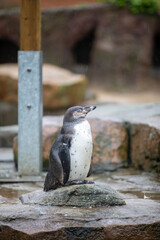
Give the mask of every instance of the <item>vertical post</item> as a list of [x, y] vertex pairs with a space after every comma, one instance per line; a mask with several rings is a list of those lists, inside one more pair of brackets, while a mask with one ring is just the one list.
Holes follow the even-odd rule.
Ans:
[[40, 0], [21, 0], [20, 27], [20, 47], [21, 49], [18, 53], [19, 81], [18, 79], [18, 123], [19, 127], [18, 138], [18, 170], [20, 175], [25, 176], [31, 176], [39, 175], [41, 171], [41, 160], [42, 138], [42, 52], [40, 51], [41, 41], [41, 21], [40, 4]]
[[41, 47], [41, 17], [40, 4], [40, 0], [21, 0], [20, 3], [20, 47], [22, 51], [40, 51]]

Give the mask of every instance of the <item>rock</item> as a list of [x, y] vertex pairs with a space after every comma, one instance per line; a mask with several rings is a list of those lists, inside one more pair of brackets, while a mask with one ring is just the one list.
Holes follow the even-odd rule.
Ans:
[[25, 194], [23, 194], [20, 198], [23, 204], [35, 204], [49, 206], [47, 205], [54, 206], [61, 206], [86, 207], [108, 206], [109, 206], [125, 205], [125, 202], [115, 190], [108, 186], [103, 184], [87, 184], [83, 185], [76, 185], [68, 186], [56, 189], [48, 192], [44, 192], [43, 190], [40, 190]]
[[[84, 75], [76, 74], [70, 72], [70, 71], [54, 66], [50, 64], [44, 64], [43, 67], [43, 104], [45, 109], [54, 109], [67, 107], [72, 105], [76, 105], [76, 104], [84, 99], [87, 81]], [[0, 66], [0, 86], [1, 84], [0, 93], [0, 99], [8, 102], [17, 103], [17, 92], [18, 68], [16, 64], [4, 64]]]
[[137, 123], [133, 124], [130, 124], [130, 128], [131, 148], [131, 154], [132, 164], [134, 168], [143, 170], [148, 171], [155, 171], [160, 173], [160, 128], [154, 127], [156, 126], [151, 126], [148, 124]]
[[90, 122], [93, 135], [93, 155], [92, 159], [93, 163], [93, 171], [96, 172], [101, 172], [107, 170], [114, 170], [125, 165], [127, 165], [128, 149], [128, 137], [126, 129], [124, 124], [125, 123], [106, 120], [90, 118], [89, 121]]
[[[107, 240], [118, 240], [122, 239], [131, 240], [159, 240], [160, 230], [160, 190], [159, 181], [156, 177], [156, 174], [147, 173], [139, 174], [135, 171], [128, 171], [128, 169], [127, 169], [112, 173], [98, 174], [95, 179], [99, 178], [99, 182], [107, 184], [121, 192], [125, 190], [122, 196], [125, 199], [126, 205], [118, 206], [107, 206], [91, 208], [58, 206], [31, 205], [23, 204], [18, 200], [19, 195], [25, 192], [40, 190], [41, 186], [28, 183], [3, 184], [0, 188], [0, 193], [3, 197], [0, 200], [3, 204], [0, 204], [0, 239], [7, 240], [18, 240], [22, 239], [29, 240], [37, 240], [41, 239], [50, 240], [67, 240], [71, 239], [76, 240], [80, 239], [83, 240]], [[146, 196], [150, 198], [144, 198], [144, 192]]]
[[160, 108], [160, 103], [148, 103], [144, 104], [118, 104], [102, 105], [98, 106], [96, 110], [89, 114], [92, 118], [97, 117], [102, 120], [110, 120], [122, 123], [124, 123], [124, 127], [125, 127], [128, 134], [128, 158], [129, 164], [137, 169], [149, 171], [153, 171], [160, 172], [160, 114], [159, 116]]
[[[128, 137], [127, 132], [125, 128], [123, 123], [91, 118], [90, 117], [89, 122], [90, 122], [93, 135], [93, 144], [94, 144], [92, 161], [93, 163], [93, 172], [102, 172], [106, 170], [114, 170], [122, 166], [127, 165]], [[46, 171], [48, 169], [49, 161], [49, 155], [51, 147], [59, 133], [60, 129], [62, 125], [62, 117], [53, 117], [44, 117], [43, 120], [43, 167]], [[17, 138], [14, 139], [13, 147], [14, 155], [17, 164], [17, 153], [18, 149]]]
[[[118, 105], [119, 104], [99, 105], [96, 110], [91, 113], [88, 119], [91, 125], [92, 130], [94, 147], [93, 150], [93, 172], [99, 172], [107, 170], [113, 171], [123, 166], [133, 165], [137, 169], [143, 169], [149, 171], [154, 171], [159, 172], [159, 165], [160, 153], [159, 149], [160, 141], [160, 119], [159, 114], [160, 104], [134, 104], [128, 105], [124, 104]], [[50, 149], [59, 132], [62, 125], [63, 117], [56, 117], [48, 116], [43, 118], [43, 165], [45, 170], [48, 169], [48, 161]], [[14, 144], [14, 151], [15, 159], [17, 159], [17, 142], [15, 139]]]

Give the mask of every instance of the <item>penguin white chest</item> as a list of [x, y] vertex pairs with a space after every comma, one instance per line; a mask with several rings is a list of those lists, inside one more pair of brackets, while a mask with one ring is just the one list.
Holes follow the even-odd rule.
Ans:
[[90, 168], [92, 152], [93, 147], [91, 130], [90, 126], [87, 120], [86, 120], [81, 123], [76, 125], [75, 125], [74, 129], [75, 133], [74, 134], [71, 142], [70, 153], [70, 157], [71, 161], [70, 170], [69, 180], [67, 181], [80, 180], [84, 180], [87, 176]]

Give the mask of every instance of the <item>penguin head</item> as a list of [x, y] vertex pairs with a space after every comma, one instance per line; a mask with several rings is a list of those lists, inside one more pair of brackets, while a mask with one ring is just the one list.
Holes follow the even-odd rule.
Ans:
[[81, 120], [83, 120], [88, 113], [96, 108], [96, 106], [92, 105], [94, 106], [85, 106], [87, 107], [76, 106], [69, 108], [66, 112], [64, 116], [64, 122], [73, 122]]

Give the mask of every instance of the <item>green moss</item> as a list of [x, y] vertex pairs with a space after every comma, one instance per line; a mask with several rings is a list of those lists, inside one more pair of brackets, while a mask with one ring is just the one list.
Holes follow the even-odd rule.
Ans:
[[98, 0], [101, 2], [109, 2], [113, 3], [119, 7], [125, 7], [129, 8], [132, 13], [136, 14], [140, 13], [151, 14], [159, 13], [158, 12], [160, 9], [159, 3], [158, 0]]

